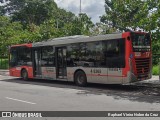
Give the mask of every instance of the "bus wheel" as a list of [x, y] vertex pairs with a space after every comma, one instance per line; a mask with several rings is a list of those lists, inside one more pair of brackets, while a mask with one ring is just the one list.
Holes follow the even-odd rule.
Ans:
[[28, 71], [27, 73], [26, 69], [23, 69], [21, 73], [21, 76], [23, 80], [28, 80]]
[[81, 86], [86, 86], [87, 82], [86, 74], [82, 71], [78, 71], [77, 73], [76, 71], [75, 77], [75, 81], [76, 85]]

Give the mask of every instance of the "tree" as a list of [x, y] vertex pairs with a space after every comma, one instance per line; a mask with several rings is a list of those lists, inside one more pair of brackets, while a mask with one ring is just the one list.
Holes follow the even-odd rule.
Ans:
[[3, 9], [7, 15], [8, 13], [12, 18], [13, 21], [21, 21], [24, 25], [28, 24], [32, 24], [39, 25], [51, 17], [51, 13], [53, 14], [57, 12], [56, 9], [58, 9], [57, 4], [52, 0], [9, 0], [9, 2], [5, 3], [7, 4], [3, 6]]
[[15, 23], [11, 23], [9, 18], [4, 16], [0, 16], [0, 49], [1, 53], [3, 50], [3, 53], [7, 52], [7, 47], [12, 44], [18, 42], [19, 38], [18, 40], [18, 35], [22, 29], [20, 24], [16, 22]]
[[90, 29], [93, 25], [91, 18], [88, 17], [87, 14], [82, 14], [79, 16], [77, 16], [71, 12], [65, 10], [60, 8], [58, 8], [57, 4], [52, 0], [0, 0], [0, 2], [10, 1], [4, 4], [3, 4], [0, 11], [2, 11], [2, 15], [7, 15], [5, 16], [1, 16], [0, 20], [0, 42], [1, 44], [0, 49], [3, 50], [7, 51], [6, 46], [17, 44], [32, 42], [36, 42], [50, 39], [51, 38], [76, 35], [83, 35], [81, 34], [89, 35], [90, 33]]
[[34, 1], [25, 2], [25, 5], [18, 11], [13, 13], [13, 21], [20, 21], [24, 24], [32, 24], [39, 25], [49, 18], [49, 12], [45, 1], [45, 3], [42, 1], [36, 0]]
[[82, 29], [81, 33], [87, 35], [91, 34], [90, 33], [90, 28], [93, 28], [94, 26], [93, 21], [92, 23], [91, 18], [88, 17], [86, 13], [82, 13], [79, 15], [80, 19], [81, 29], [82, 27], [81, 31]]
[[149, 8], [147, 2], [143, 0], [132, 0], [134, 1], [126, 0], [105, 0], [105, 7], [106, 15], [103, 15], [101, 18], [101, 22], [102, 22], [115, 29], [115, 30], [119, 30], [122, 31], [128, 29], [126, 28], [130, 28], [134, 30], [137, 28], [141, 28], [144, 29], [143, 22], [144, 20], [145, 22], [148, 17], [149, 12]]
[[111, 33], [115, 31], [115, 30], [111, 28], [105, 24], [101, 22], [96, 23], [95, 25], [91, 30], [91, 34], [94, 35], [103, 35], [107, 33]]
[[56, 27], [55, 22], [52, 18], [51, 20], [47, 20], [42, 24], [40, 26], [40, 34], [42, 35], [42, 39], [45, 40], [47, 40], [51, 38], [59, 37], [57, 34], [57, 27], [56, 29], [55, 25]]
[[0, 50], [1, 54], [2, 52], [4, 53], [8, 53], [8, 48], [10, 45], [17, 44], [32, 42], [39, 41], [43, 38], [42, 37], [39, 33], [39, 28], [37, 27], [34, 32], [31, 32], [26, 29], [23, 29], [23, 27], [20, 22], [12, 22], [10, 18], [5, 16], [0, 16]]
[[3, 14], [3, 8], [4, 7], [0, 6], [0, 16], [4, 15]]
[[159, 0], [156, 1], [158, 2], [153, 1], [155, 0], [152, 0], [148, 1], [148, 2], [152, 9], [151, 12], [149, 21], [150, 25], [149, 23], [147, 28], [153, 30], [152, 33], [152, 46], [153, 58], [153, 62], [154, 66], [156, 64], [158, 64], [160, 56], [160, 4]]

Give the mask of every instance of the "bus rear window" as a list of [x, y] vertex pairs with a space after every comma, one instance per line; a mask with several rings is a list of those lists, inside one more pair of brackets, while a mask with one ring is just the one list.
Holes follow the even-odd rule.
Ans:
[[151, 41], [150, 34], [148, 33], [146, 34], [132, 33], [131, 36], [133, 48], [134, 52], [143, 51], [150, 51], [150, 45]]

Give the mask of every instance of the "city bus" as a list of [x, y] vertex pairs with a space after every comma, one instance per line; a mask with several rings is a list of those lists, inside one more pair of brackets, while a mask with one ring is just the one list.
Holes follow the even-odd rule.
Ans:
[[50, 39], [49, 40], [40, 42], [15, 45], [10, 47], [10, 54], [9, 71], [11, 76], [21, 77], [24, 80], [32, 79], [33, 78], [37, 79], [58, 80], [67, 81], [71, 81], [75, 82], [78, 86], [84, 86], [88, 83], [116, 84], [128, 84], [139, 81], [150, 79], [152, 75], [151, 73], [152, 65], [151, 39], [149, 32], [148, 33], [137, 31], [130, 31], [128, 32], [118, 33], [114, 34], [110, 34], [94, 36], [73, 36]]

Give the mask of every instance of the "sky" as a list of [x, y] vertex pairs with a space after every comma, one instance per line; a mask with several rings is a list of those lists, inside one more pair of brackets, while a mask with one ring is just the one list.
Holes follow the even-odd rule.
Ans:
[[[81, 11], [82, 13], [86, 13], [90, 18], [91, 16], [92, 21], [95, 23], [100, 21], [99, 16], [101, 16], [105, 14], [105, 7], [104, 9], [105, 0], [81, 0]], [[55, 0], [55, 1], [59, 7], [64, 9], [68, 11], [70, 11], [76, 14], [77, 15], [79, 14], [80, 8], [80, 0]]]

